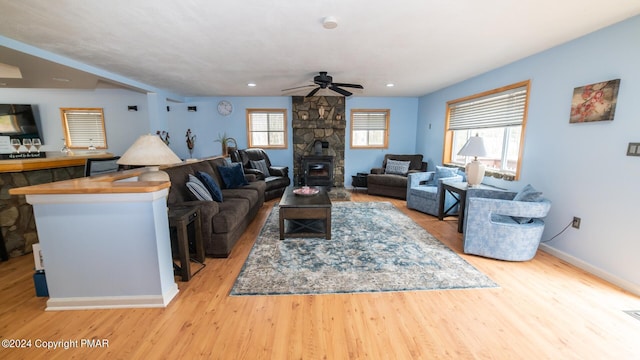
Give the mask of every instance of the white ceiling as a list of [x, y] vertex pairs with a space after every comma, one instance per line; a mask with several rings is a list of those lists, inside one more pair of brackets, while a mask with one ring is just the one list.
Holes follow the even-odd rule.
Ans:
[[[0, 0], [0, 35], [46, 51], [43, 57], [52, 61], [50, 54], [59, 55], [120, 76], [183, 96], [268, 96], [291, 95], [280, 90], [309, 84], [318, 71], [328, 71], [336, 82], [363, 84], [364, 90], [354, 90], [354, 96], [420, 96], [563, 43], [640, 13], [640, 0], [444, 0], [179, 0], [62, 0], [52, 1], [30, 0]], [[23, 79], [0, 78], [3, 87], [100, 87], [117, 81], [117, 77], [95, 76], [15, 51], [8, 47], [0, 47], [0, 63], [21, 67]], [[338, 28], [329, 30], [323, 28], [322, 19], [332, 15], [338, 19]], [[69, 82], [51, 81], [53, 77], [69, 79]], [[257, 87], [247, 87], [248, 82], [255, 82]], [[396, 84], [391, 88], [385, 86], [389, 82]]]

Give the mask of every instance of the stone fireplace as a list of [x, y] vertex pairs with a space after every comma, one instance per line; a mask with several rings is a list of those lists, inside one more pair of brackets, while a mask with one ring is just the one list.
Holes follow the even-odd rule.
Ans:
[[301, 171], [303, 172], [303, 184], [309, 186], [317, 186], [334, 187], [334, 156], [326, 155], [310, 155], [308, 156], [303, 156], [301, 161], [302, 161]]
[[[293, 167], [294, 185], [305, 185], [305, 170], [310, 170], [303, 167], [303, 158], [311, 156], [331, 157], [333, 161], [332, 176], [332, 185], [335, 190], [330, 192], [340, 193], [340, 189], [344, 189], [344, 164], [346, 125], [345, 98], [340, 96], [317, 96], [313, 97], [293, 96], [292, 101], [293, 158]], [[341, 197], [348, 197], [348, 195], [337, 195]], [[322, 143], [321, 147], [316, 145]]]

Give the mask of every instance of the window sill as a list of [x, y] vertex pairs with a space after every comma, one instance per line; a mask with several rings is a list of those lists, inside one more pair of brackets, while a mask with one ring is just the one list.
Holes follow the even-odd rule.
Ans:
[[[507, 181], [514, 181], [517, 179], [516, 178], [515, 174], [511, 173], [501, 172], [493, 170], [486, 170], [485, 173], [485, 177], [491, 177], [504, 180]], [[452, 167], [456, 167], [460, 169], [465, 170], [465, 166], [459, 165], [461, 164], [455, 164], [451, 163], [449, 164], [444, 164], [447, 166]]]

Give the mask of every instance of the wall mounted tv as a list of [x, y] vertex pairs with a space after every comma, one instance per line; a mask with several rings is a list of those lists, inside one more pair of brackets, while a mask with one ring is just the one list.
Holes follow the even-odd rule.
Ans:
[[34, 110], [32, 105], [8, 104], [0, 104], [0, 136], [9, 136], [12, 138], [40, 138], [39, 129], [34, 114]]

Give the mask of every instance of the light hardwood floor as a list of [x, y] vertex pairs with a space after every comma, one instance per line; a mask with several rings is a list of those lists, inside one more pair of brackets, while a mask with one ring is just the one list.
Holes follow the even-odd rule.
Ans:
[[[640, 359], [640, 321], [626, 314], [622, 310], [640, 310], [639, 298], [540, 251], [532, 261], [521, 263], [499, 261], [462, 254], [461, 235], [456, 232], [456, 219], [439, 221], [434, 217], [407, 209], [404, 201], [353, 193], [352, 201], [389, 201], [468, 261], [499, 284], [501, 288], [461, 290], [290, 296], [258, 296], [228, 297], [229, 292], [274, 201], [268, 202], [239, 242], [228, 259], [207, 259], [207, 267], [189, 282], [178, 282], [180, 292], [167, 308], [44, 312], [46, 298], [35, 297], [32, 279], [33, 267], [31, 254], [0, 263], [0, 338], [32, 340], [31, 349], [0, 349], [0, 359], [260, 359], [629, 359]], [[41, 341], [77, 341], [80, 347], [82, 339], [107, 339], [108, 348], [36, 349]]]

